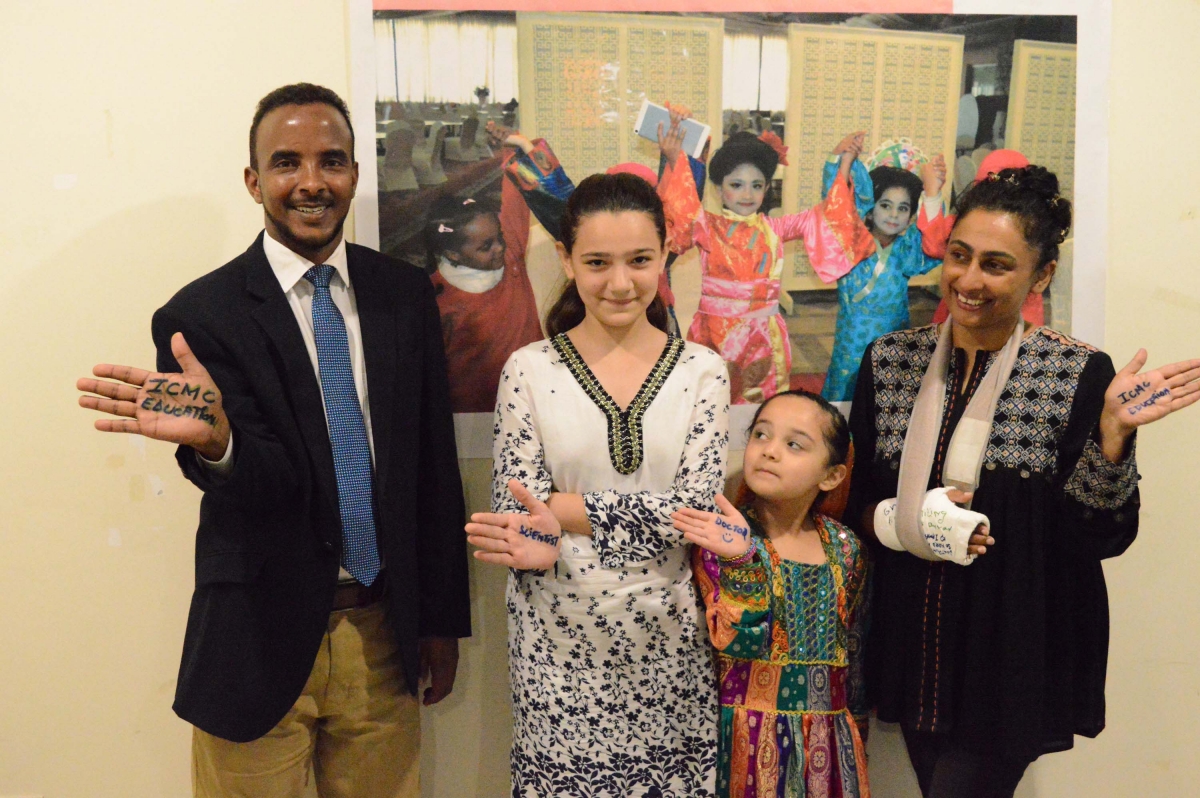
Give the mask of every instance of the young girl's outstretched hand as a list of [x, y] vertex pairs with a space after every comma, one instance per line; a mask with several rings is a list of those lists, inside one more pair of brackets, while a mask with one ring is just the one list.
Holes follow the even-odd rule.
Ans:
[[850, 173], [851, 165], [861, 154], [865, 141], [866, 131], [858, 131], [849, 134], [834, 148], [833, 153], [839, 156], [839, 179], [846, 179]]
[[682, 152], [682, 148], [685, 135], [682, 125], [683, 121], [691, 116], [690, 110], [685, 106], [679, 105], [673, 106], [667, 102], [666, 107], [670, 114], [670, 126], [665, 132], [661, 121], [658, 126], [658, 140], [661, 153], [669, 163], [674, 163]]
[[684, 507], [672, 514], [673, 526], [684, 534], [685, 539], [723, 558], [736, 558], [745, 554], [751, 547], [750, 530], [744, 517], [723, 495], [718, 493], [715, 500], [720, 514]]
[[529, 514], [474, 513], [465, 528], [468, 535], [468, 542], [481, 550], [474, 552], [476, 559], [521, 570], [544, 570], [553, 566], [558, 559], [561, 540], [561, 525], [545, 504], [539, 501], [520, 481], [509, 480], [508, 487], [513, 496], [528, 510]]

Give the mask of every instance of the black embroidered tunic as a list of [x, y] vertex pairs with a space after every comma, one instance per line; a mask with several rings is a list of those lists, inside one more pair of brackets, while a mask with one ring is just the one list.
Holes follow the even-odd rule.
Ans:
[[[920, 731], [945, 733], [969, 749], [1029, 758], [1072, 747], [1074, 733], [1094, 737], [1104, 727], [1104, 687], [1108, 642], [1108, 605], [1101, 560], [1122, 553], [1136, 537], [1139, 500], [1134, 452], [1119, 464], [1108, 463], [1100, 451], [1098, 423], [1114, 368], [1107, 354], [1048, 328], [1039, 328], [1025, 337], [1013, 370], [999, 400], [973, 509], [988, 516], [995, 545], [968, 567], [924, 560], [877, 546], [872, 627], [867, 649], [867, 685], [880, 719]], [[863, 360], [850, 419], [857, 456], [846, 519], [856, 525], [871, 504], [896, 495], [901, 450], [920, 384], [938, 340], [935, 326], [883, 335], [870, 346]], [[945, 411], [931, 487], [938, 487], [945, 447], [994, 354], [980, 352], [971, 373], [965, 373], [965, 356], [960, 350], [950, 364]]]

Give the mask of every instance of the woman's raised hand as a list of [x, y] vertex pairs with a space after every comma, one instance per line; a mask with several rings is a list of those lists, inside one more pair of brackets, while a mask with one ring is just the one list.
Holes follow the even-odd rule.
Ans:
[[1105, 394], [1105, 404], [1100, 421], [1101, 445], [1108, 460], [1116, 462], [1123, 458], [1126, 441], [1137, 427], [1159, 420], [1200, 400], [1200, 359], [1181, 361], [1139, 374], [1148, 357], [1145, 349], [1139, 349], [1131, 361], [1116, 374]]
[[513, 497], [528, 510], [528, 514], [474, 513], [465, 528], [468, 536], [468, 542], [478, 548], [474, 555], [479, 560], [522, 570], [544, 570], [553, 566], [558, 559], [561, 541], [561, 525], [545, 504], [539, 500], [520, 482], [514, 479], [509, 481], [508, 487]]
[[750, 530], [743, 515], [720, 493], [715, 500], [719, 513], [714, 513], [684, 507], [671, 515], [674, 527], [683, 533], [686, 540], [724, 558], [736, 558], [745, 554], [751, 547]]

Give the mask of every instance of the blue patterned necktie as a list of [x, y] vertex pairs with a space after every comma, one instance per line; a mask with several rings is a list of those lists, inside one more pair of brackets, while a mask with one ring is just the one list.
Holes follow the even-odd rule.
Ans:
[[380, 571], [373, 503], [373, 479], [370, 448], [365, 424], [354, 381], [347, 333], [343, 317], [333, 301], [329, 287], [335, 268], [328, 265], [315, 265], [303, 275], [314, 287], [312, 314], [321, 383], [327, 417], [335, 469], [343, 539], [342, 563], [346, 570], [363, 585], [371, 586]]

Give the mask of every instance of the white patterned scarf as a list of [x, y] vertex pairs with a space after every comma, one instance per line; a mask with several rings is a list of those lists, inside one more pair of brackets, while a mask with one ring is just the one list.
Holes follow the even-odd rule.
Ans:
[[[943, 559], [935, 555], [920, 528], [921, 509], [929, 484], [944, 416], [948, 369], [953, 350], [952, 337], [952, 319], [947, 319], [941, 328], [937, 345], [930, 363], [923, 376], [906, 434], [899, 467], [896, 528], [899, 541], [906, 551], [927, 560]], [[1015, 364], [1024, 333], [1024, 325], [1019, 319], [1007, 342], [994, 359], [969, 402], [951, 438], [942, 471], [942, 485], [969, 492], [976, 490], [998, 400]]]

